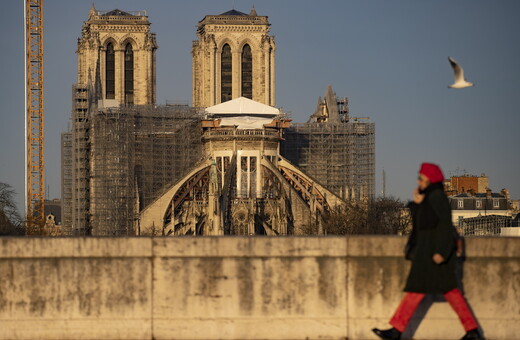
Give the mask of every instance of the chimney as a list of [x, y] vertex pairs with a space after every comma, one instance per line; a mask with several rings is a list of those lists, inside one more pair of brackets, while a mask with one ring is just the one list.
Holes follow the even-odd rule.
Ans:
[[491, 189], [487, 188], [486, 189], [486, 196], [487, 198], [491, 198], [492, 197], [492, 193]]
[[501, 194], [504, 195], [508, 203], [510, 200], [510, 195], [508, 190], [504, 188], [504, 189], [501, 190]]

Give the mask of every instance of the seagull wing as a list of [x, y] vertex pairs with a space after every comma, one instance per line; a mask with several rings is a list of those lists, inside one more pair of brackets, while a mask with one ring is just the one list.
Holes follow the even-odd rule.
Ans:
[[464, 72], [463, 70], [452, 57], [448, 57], [449, 61], [454, 72], [455, 83], [464, 82]]

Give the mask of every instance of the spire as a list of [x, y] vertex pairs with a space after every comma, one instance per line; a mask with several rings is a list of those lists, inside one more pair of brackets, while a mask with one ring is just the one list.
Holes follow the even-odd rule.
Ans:
[[91, 7], [89, 11], [88, 17], [90, 18], [95, 15], [96, 15], [96, 11], [97, 12], [94, 5], [94, 1], [91, 2]]
[[325, 101], [328, 113], [328, 122], [333, 123], [339, 123], [340, 119], [338, 110], [337, 99], [336, 95], [333, 91], [331, 85], [328, 85], [326, 90], [325, 97]]
[[257, 16], [257, 12], [256, 12], [254, 4], [253, 4], [252, 8], [249, 14], [249, 16]]

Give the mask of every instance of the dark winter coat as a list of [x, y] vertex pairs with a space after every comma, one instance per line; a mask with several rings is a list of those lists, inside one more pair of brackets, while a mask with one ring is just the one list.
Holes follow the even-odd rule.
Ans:
[[[458, 287], [455, 273], [456, 259], [455, 249], [456, 245], [456, 231], [452, 224], [450, 204], [443, 190], [442, 182], [430, 185], [424, 192], [425, 196], [421, 204], [411, 203], [410, 207], [413, 221], [413, 229], [408, 241], [406, 250], [407, 258], [412, 260], [412, 264], [404, 291], [408, 292], [429, 293], [444, 293]], [[437, 264], [432, 260], [435, 253], [441, 254], [444, 259], [443, 263]]]

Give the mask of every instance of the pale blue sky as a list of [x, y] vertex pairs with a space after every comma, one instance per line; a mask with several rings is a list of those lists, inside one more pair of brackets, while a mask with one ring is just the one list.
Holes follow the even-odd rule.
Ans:
[[[520, 159], [519, 155], [520, 103], [520, 1], [481, 1], [475, 0], [441, 1], [344, 1], [239, 0], [173, 1], [112, 0], [95, 2], [97, 9], [147, 10], [158, 42], [157, 89], [158, 105], [168, 99], [191, 100], [191, 42], [196, 39], [196, 24], [207, 14], [219, 14], [232, 8], [248, 13], [253, 3], [259, 15], [268, 15], [277, 44], [276, 67], [276, 105], [292, 112], [294, 121], [303, 122], [313, 112], [318, 96], [323, 95], [327, 84], [331, 84], [338, 95], [349, 97], [352, 116], [370, 116], [376, 124], [376, 140], [377, 192], [381, 190], [381, 170], [386, 169], [387, 193], [406, 199], [415, 185], [416, 172], [422, 161], [438, 162], [448, 175], [464, 169], [469, 173], [489, 175], [491, 189], [509, 188], [514, 199], [520, 197]], [[68, 128], [71, 105], [71, 86], [76, 80], [76, 42], [91, 4], [91, 0], [46, 0], [44, 4], [45, 23], [46, 175], [50, 198], [60, 197], [60, 133]], [[0, 160], [0, 181], [10, 183], [18, 193], [18, 202], [22, 208], [24, 185], [24, 108], [23, 1], [10, 0], [3, 3], [0, 19], [3, 75], [0, 82]], [[477, 84], [474, 88], [459, 90], [447, 89], [453, 77], [447, 56], [455, 58], [464, 68], [468, 80]]]

